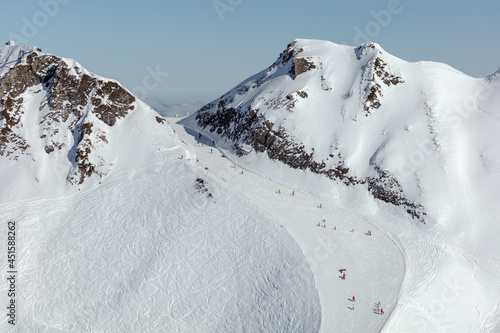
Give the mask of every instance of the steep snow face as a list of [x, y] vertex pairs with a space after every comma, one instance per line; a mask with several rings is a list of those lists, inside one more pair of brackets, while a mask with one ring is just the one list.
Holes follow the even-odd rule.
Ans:
[[[64, 187], [66, 183], [82, 185], [89, 177], [95, 182], [104, 177], [113, 169], [120, 154], [115, 145], [117, 140], [122, 140], [118, 133], [128, 129], [122, 126], [125, 118], [136, 112], [141, 114], [147, 119], [154, 119], [156, 114], [147, 106], [139, 101], [117, 82], [90, 73], [75, 61], [43, 53], [39, 49], [20, 46], [2, 46], [0, 50], [0, 164], [3, 170], [24, 170], [22, 180], [10, 177], [8, 171], [2, 174], [2, 184], [8, 188], [12, 187], [18, 189], [19, 193], [47, 187], [36, 184], [50, 184], [53, 189]], [[154, 127], [160, 125], [163, 120], [149, 122]], [[134, 124], [126, 122], [129, 129]], [[9, 186], [14, 180], [17, 186]], [[13, 198], [9, 192], [9, 199]]]

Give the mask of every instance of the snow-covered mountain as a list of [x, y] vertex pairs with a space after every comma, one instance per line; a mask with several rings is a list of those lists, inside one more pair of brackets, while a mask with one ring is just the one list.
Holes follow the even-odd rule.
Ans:
[[[0, 51], [0, 127], [0, 165], [4, 173], [2, 184], [7, 188], [15, 188], [18, 193], [39, 190], [58, 193], [57, 189], [63, 187], [68, 183], [81, 185], [92, 177], [91, 183], [98, 182], [120, 163], [133, 164], [141, 155], [128, 156], [127, 150], [131, 151], [139, 143], [131, 135], [133, 131], [138, 135], [148, 127], [157, 128], [161, 127], [164, 120], [146, 105], [137, 99], [116, 81], [103, 78], [89, 72], [75, 61], [43, 53], [37, 48], [21, 46], [1, 46]], [[25, 171], [21, 179], [8, 176], [20, 169]], [[13, 193], [3, 191], [1, 200], [16, 198]]]
[[[449, 259], [447, 253], [460, 254], [467, 263], [466, 275], [477, 294], [476, 303], [465, 297], [451, 305], [445, 304], [450, 312], [460, 313], [459, 320], [449, 326], [466, 328], [475, 320], [472, 308], [476, 307], [478, 318], [483, 319], [485, 309], [477, 305], [496, 294], [492, 316], [499, 316], [500, 284], [500, 246], [497, 240], [500, 233], [500, 144], [500, 81], [498, 72], [486, 78], [472, 78], [444, 64], [429, 62], [410, 63], [392, 56], [375, 43], [368, 43], [355, 48], [324, 41], [298, 39], [289, 44], [270, 67], [244, 81], [219, 98], [206, 105], [183, 123], [214, 139], [230, 158], [246, 168], [293, 187], [302, 187], [313, 193], [366, 213], [375, 219], [389, 211], [399, 214], [401, 219], [434, 226], [431, 232], [444, 237], [443, 256]], [[443, 261], [439, 277], [448, 278], [464, 263]], [[405, 321], [401, 315], [394, 331], [401, 332]], [[431, 331], [443, 329], [440, 319]], [[287, 167], [298, 170], [294, 173], [286, 172]], [[405, 308], [402, 312], [409, 312], [408, 303]]]
[[[481, 202], [487, 202], [489, 198], [500, 198], [499, 178], [500, 150], [497, 144], [500, 115], [495, 114], [499, 105], [500, 85], [496, 74], [484, 79], [474, 79], [443, 64], [426, 62], [408, 63], [388, 54], [378, 44], [370, 43], [354, 48], [321, 41], [295, 40], [270, 67], [243, 82], [218, 99], [204, 106], [185, 123], [199, 127], [217, 138], [217, 142], [239, 156], [257, 155], [262, 153], [293, 168], [316, 173], [345, 186], [363, 187], [377, 199], [399, 206], [421, 221], [447, 221], [454, 216], [463, 217], [462, 207], [456, 207], [455, 196], [469, 197], [466, 193], [455, 191], [457, 184], [470, 183], [479, 192], [488, 193]], [[474, 167], [474, 172], [461, 172]]]

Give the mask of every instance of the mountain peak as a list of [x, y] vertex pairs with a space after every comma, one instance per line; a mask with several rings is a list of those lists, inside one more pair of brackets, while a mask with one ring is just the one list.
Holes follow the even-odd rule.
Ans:
[[365, 43], [359, 46], [355, 49], [356, 56], [358, 60], [359, 60], [364, 57], [368, 56], [370, 57], [374, 57], [381, 53], [385, 52], [379, 44], [372, 42], [368, 42], [370, 43]]
[[[120, 125], [121, 121], [138, 108], [149, 114], [151, 119], [155, 113], [116, 81], [104, 78], [89, 72], [76, 61], [41, 52], [40, 48], [20, 46], [2, 46], [0, 52], [0, 155], [4, 160], [15, 161], [24, 165], [29, 163], [28, 169], [39, 168], [41, 160], [59, 164], [59, 169], [66, 169], [65, 180], [72, 184], [81, 184], [88, 178], [100, 179], [106, 176], [112, 168], [115, 157], [110, 149], [112, 128]], [[35, 177], [37, 183], [43, 181], [42, 175]], [[153, 125], [160, 123], [152, 120]]]
[[439, 155], [441, 149], [436, 112], [449, 112], [451, 106], [460, 102], [461, 94], [444, 102], [446, 106], [439, 110], [443, 102], [437, 102], [436, 91], [460, 79], [463, 94], [473, 94], [475, 80], [467, 76], [458, 76], [446, 66], [437, 66], [433, 63], [409, 63], [388, 54], [377, 43], [365, 43], [356, 48], [323, 41], [297, 39], [288, 45], [272, 66], [248, 79], [218, 99], [200, 109], [187, 122], [217, 137], [220, 145], [240, 156], [267, 155], [270, 159], [279, 161], [294, 169], [307, 170], [348, 186], [365, 187], [376, 198], [403, 208], [413, 216], [424, 220], [424, 207], [421, 199], [422, 193], [413, 189], [421, 188], [408, 174], [408, 169], [418, 173], [413, 164], [405, 162], [401, 165], [401, 154], [418, 142], [423, 142], [437, 152], [429, 157], [431, 165], [446, 157]]

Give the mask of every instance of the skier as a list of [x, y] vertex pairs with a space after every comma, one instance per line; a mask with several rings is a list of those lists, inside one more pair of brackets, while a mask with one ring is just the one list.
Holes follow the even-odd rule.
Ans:
[[322, 204], [320, 202], [319, 208], [322, 208]]
[[336, 226], [332, 229], [336, 230]]
[[324, 223], [323, 228], [326, 228], [326, 224], [325, 225]]
[[199, 139], [201, 139], [201, 135], [202, 136], [200, 132], [199, 134]]
[[355, 308], [355, 304], [352, 305], [352, 310], [356, 309]]
[[280, 189], [278, 189], [278, 194], [281, 194]]
[[292, 191], [292, 196], [294, 196], [294, 191]]
[[343, 273], [342, 279], [345, 280], [345, 273]]
[[353, 233], [354, 232], [354, 228], [350, 231]]
[[381, 315], [384, 315], [384, 312], [382, 308], [381, 311]]
[[371, 235], [371, 231], [369, 229], [368, 234], [370, 237]]
[[183, 159], [183, 155], [181, 155], [181, 159]]
[[211, 147], [211, 155], [213, 153], [213, 149]]
[[353, 296], [352, 299], [353, 302], [355, 302], [355, 296]]

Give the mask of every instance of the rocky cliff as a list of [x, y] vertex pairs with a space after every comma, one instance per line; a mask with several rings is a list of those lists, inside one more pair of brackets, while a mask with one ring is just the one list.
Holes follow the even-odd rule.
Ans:
[[71, 183], [80, 184], [93, 175], [101, 177], [107, 173], [112, 163], [103, 156], [102, 151], [108, 143], [107, 131], [135, 108], [136, 98], [115, 81], [102, 78], [87, 71], [75, 61], [43, 53], [40, 49], [17, 46], [5, 46], [0, 49], [0, 59], [3, 59], [0, 86], [0, 156], [12, 160], [17, 160], [23, 155], [36, 159], [36, 150], [42, 148], [45, 154], [50, 155], [57, 151], [66, 153], [73, 166], [66, 179]]

